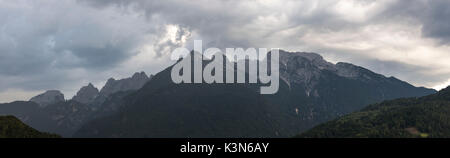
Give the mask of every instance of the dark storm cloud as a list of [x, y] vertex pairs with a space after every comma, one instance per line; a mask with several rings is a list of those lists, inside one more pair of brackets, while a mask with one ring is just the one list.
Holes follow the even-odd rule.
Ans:
[[424, 34], [424, 36], [441, 39], [441, 43], [442, 42], [446, 44], [450, 44], [450, 19], [449, 21], [450, 15], [450, 1], [446, 0], [435, 0], [432, 4], [431, 2], [429, 7], [424, 10], [429, 11], [426, 15], [423, 20], [424, 26], [422, 30]]
[[[50, 9], [45, 11], [35, 10], [26, 10], [22, 12], [18, 9], [4, 10], [2, 15], [9, 21], [4, 21], [1, 28], [0, 43], [1, 58], [0, 59], [0, 66], [5, 68], [0, 70], [0, 74], [21, 75], [26, 75], [32, 73], [41, 73], [40, 71], [50, 68], [53, 64], [58, 63], [53, 66], [62, 66], [69, 62], [73, 66], [77, 67], [92, 68], [108, 66], [126, 59], [126, 49], [122, 49], [127, 45], [119, 44], [115, 45], [107, 44], [108, 39], [97, 36], [102, 34], [101, 28], [81, 23], [89, 22], [93, 19], [80, 20], [78, 19], [70, 19], [74, 16], [60, 16], [56, 15], [52, 17], [47, 16], [52, 12], [50, 7], [43, 7], [42, 9]], [[70, 52], [76, 59], [67, 59], [61, 60], [61, 56]], [[73, 27], [66, 24], [73, 21], [82, 22]], [[67, 11], [55, 10], [56, 14], [63, 14]], [[87, 42], [98, 43], [97, 47]], [[16, 14], [16, 18], [11, 18], [11, 14]]]
[[446, 0], [401, 0], [397, 1], [391, 5], [383, 12], [379, 16], [379, 18], [387, 20], [398, 21], [398, 20], [403, 21], [408, 20], [416, 22], [411, 24], [422, 25], [422, 36], [436, 39], [442, 44], [450, 44], [450, 20], [448, 20], [450, 16], [450, 1]]
[[[320, 53], [327, 58], [334, 57], [342, 61], [354, 63], [387, 75], [392, 75], [417, 85], [433, 86], [450, 78], [450, 67], [445, 60], [449, 51], [446, 45], [450, 44], [450, 26], [448, 18], [450, 14], [450, 1], [444, 0], [320, 0], [285, 0], [281, 1], [269, 0], [194, 0], [54, 0], [42, 1], [18, 0], [16, 1], [0, 1], [0, 93], [11, 88], [30, 90], [61, 89], [78, 89], [82, 82], [100, 82], [118, 71], [143, 71], [129, 68], [125, 63], [135, 63], [135, 58], [150, 57], [144, 53], [150, 49], [157, 55], [147, 61], [160, 60], [176, 47], [191, 45], [193, 39], [202, 39], [204, 48], [211, 47], [275, 47], [297, 51], [310, 51]], [[174, 27], [176, 31], [169, 34], [167, 30]], [[421, 51], [426, 51], [426, 54], [417, 54]], [[434, 55], [441, 60], [433, 60]]]
[[[43, 91], [47, 89], [79, 89], [72, 86], [79, 86], [84, 80], [96, 82], [95, 77], [86, 77], [85, 74], [97, 74], [114, 68], [137, 53], [136, 47], [147, 42], [148, 35], [153, 33], [155, 28], [134, 14], [127, 14], [126, 11], [104, 9], [100, 10], [89, 7], [79, 5], [73, 1], [58, 1], [54, 0], [44, 1], [35, 1], [20, 0], [16, 1], [0, 1], [0, 93], [10, 89], [17, 89], [35, 91]], [[100, 78], [109, 78], [105, 76]]]

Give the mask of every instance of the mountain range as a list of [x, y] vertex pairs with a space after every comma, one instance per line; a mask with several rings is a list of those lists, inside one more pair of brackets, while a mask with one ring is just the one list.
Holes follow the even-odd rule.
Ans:
[[386, 77], [361, 67], [346, 63], [333, 64], [326, 61], [319, 55], [314, 53], [292, 52], [280, 51], [280, 76], [281, 80], [279, 91], [274, 95], [261, 95], [258, 91], [260, 85], [256, 84], [183, 84], [176, 84], [171, 81], [171, 66], [157, 74], [140, 89], [135, 92], [124, 97], [119, 111], [111, 115], [91, 120], [85, 124], [75, 133], [73, 137], [150, 137], [154, 138], [179, 137], [222, 137], [291, 137], [316, 125], [363, 108], [367, 105], [389, 99], [408, 97], [422, 96], [435, 93], [432, 89], [415, 87], [405, 82], [392, 77]]
[[79, 129], [84, 123], [99, 116], [105, 116], [115, 112], [118, 108], [117, 104], [109, 101], [121, 96], [115, 93], [130, 93], [140, 88], [150, 79], [145, 73], [141, 72], [142, 73], [135, 73], [132, 77], [118, 80], [111, 78], [100, 91], [91, 84], [90, 83], [86, 86], [82, 87], [72, 99], [66, 100], [61, 92], [56, 90], [50, 90], [36, 96], [27, 101], [20, 101], [4, 104], [0, 104], [0, 115], [13, 115], [17, 117], [25, 123], [36, 129], [46, 132], [56, 133], [64, 137], [71, 137], [73, 133]]
[[[32, 127], [42, 131], [60, 134], [64, 137], [150, 137], [154, 138], [181, 137], [292, 137], [317, 125], [363, 108], [370, 104], [377, 103], [385, 100], [406, 97], [416, 97], [434, 94], [435, 90], [419, 87], [415, 87], [408, 83], [392, 77], [386, 77], [359, 66], [342, 62], [335, 64], [326, 61], [319, 55], [315, 53], [280, 51], [280, 85], [278, 93], [271, 95], [260, 95], [259, 88], [262, 84], [222, 84], [218, 83], [208, 84], [175, 84], [171, 78], [171, 66], [149, 78], [145, 73], [135, 73], [132, 77], [120, 80], [109, 79], [100, 91], [91, 84], [81, 88], [71, 100], [65, 100], [61, 92], [54, 90], [48, 91], [25, 102], [21, 101], [4, 104], [0, 104], [0, 115], [13, 115]], [[225, 63], [230, 62], [225, 59]]]

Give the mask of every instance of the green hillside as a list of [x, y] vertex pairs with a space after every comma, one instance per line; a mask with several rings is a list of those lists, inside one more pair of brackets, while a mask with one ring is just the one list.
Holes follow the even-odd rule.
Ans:
[[60, 136], [53, 134], [46, 133], [40, 132], [28, 126], [20, 121], [20, 120], [13, 116], [0, 116], [0, 138], [59, 138]]
[[365, 138], [424, 138], [439, 137], [450, 138], [450, 87], [435, 94], [418, 98], [414, 98], [398, 99], [384, 102], [370, 106], [358, 112], [355, 112], [332, 121], [319, 125], [308, 131], [299, 135], [298, 137], [309, 138], [346, 138], [350, 137]]

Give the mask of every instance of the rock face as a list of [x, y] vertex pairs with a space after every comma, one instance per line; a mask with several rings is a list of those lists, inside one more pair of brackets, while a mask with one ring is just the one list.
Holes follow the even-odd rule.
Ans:
[[42, 94], [36, 96], [30, 99], [30, 101], [37, 103], [41, 107], [43, 107], [60, 102], [64, 102], [65, 101], [64, 96], [60, 91], [56, 90], [49, 90]]
[[88, 105], [83, 104], [78, 102], [69, 100], [69, 101], [60, 102], [43, 107], [39, 107], [38, 103], [32, 102], [22, 102], [24, 101], [0, 104], [0, 116], [5, 115], [12, 115], [16, 117], [26, 124], [37, 130], [44, 132], [56, 133], [64, 137], [70, 137], [84, 122], [88, 121], [92, 112], [92, 108]]
[[72, 100], [77, 101], [84, 104], [88, 104], [92, 102], [99, 94], [99, 90], [96, 88], [90, 83], [88, 84], [90, 85], [81, 88], [77, 93], [72, 99]]
[[32, 128], [25, 124], [15, 117], [13, 116], [0, 116], [0, 138], [59, 138], [60, 136], [54, 134], [44, 133], [38, 131]]
[[119, 80], [116, 80], [112, 78], [110, 78], [100, 92], [100, 95], [104, 96], [108, 96], [114, 93], [123, 91], [134, 90], [140, 89], [150, 78], [144, 73], [146, 72], [141, 72], [139, 73], [135, 73], [131, 78], [127, 78]]
[[250, 137], [291, 137], [316, 125], [354, 111], [359, 110], [370, 104], [393, 98], [421, 96], [435, 93], [434, 90], [416, 87], [392, 77], [386, 77], [355, 65], [343, 63], [334, 64], [326, 61], [318, 54], [297, 52], [293, 53], [280, 51], [280, 82], [279, 91], [272, 95], [262, 95], [258, 92], [261, 84], [174, 84], [171, 79], [172, 66], [157, 74], [138, 91], [127, 96], [121, 104], [122, 109], [111, 116], [95, 119], [83, 125], [78, 132], [73, 135], [77, 137], [151, 137], [174, 138], [217, 137], [221, 138]]
[[330, 63], [325, 60], [318, 54], [314, 53], [298, 52], [294, 53], [282, 51], [280, 51], [280, 73], [282, 79], [289, 84], [295, 83], [313, 86], [318, 79], [322, 76], [324, 71], [330, 72], [338, 76], [347, 78], [351, 79], [364, 80], [370, 80], [389, 79], [382, 75], [372, 72], [362, 67], [358, 66], [348, 63], [340, 62], [336, 64]]

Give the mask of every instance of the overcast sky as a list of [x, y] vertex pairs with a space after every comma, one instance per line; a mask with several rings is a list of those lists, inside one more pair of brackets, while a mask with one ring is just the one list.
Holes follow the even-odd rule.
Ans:
[[134, 72], [144, 71], [148, 74], [154, 74], [171, 64], [168, 55], [172, 49], [183, 46], [192, 47], [192, 41], [198, 39], [203, 40], [205, 47], [252, 47], [279, 48], [291, 51], [303, 51], [320, 53], [327, 60], [334, 63], [340, 61], [356, 64], [387, 76], [393, 76], [417, 86], [423, 86], [438, 89], [450, 84], [450, 0], [316, 0], [260, 0], [256, 1], [208, 0], [80, 0], [0, 0], [0, 102], [9, 102], [15, 100], [26, 100], [35, 95], [50, 89], [60, 90], [70, 99], [80, 87], [91, 82], [100, 89], [110, 76], [118, 79], [131, 76]]

